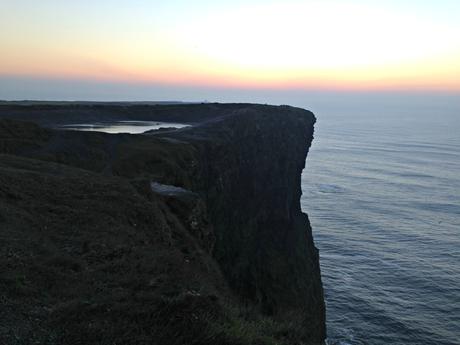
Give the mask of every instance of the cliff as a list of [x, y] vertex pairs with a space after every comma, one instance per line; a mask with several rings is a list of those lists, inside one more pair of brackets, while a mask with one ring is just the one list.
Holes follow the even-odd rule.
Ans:
[[[8, 105], [0, 105], [0, 116], [15, 120], [0, 119], [0, 266], [0, 304], [0, 342], [15, 344], [36, 342], [58, 344], [321, 344], [325, 337], [324, 304], [317, 251], [314, 245], [308, 218], [300, 209], [300, 177], [312, 138], [315, 119], [312, 113], [298, 108], [241, 104], [153, 105]], [[142, 135], [65, 131], [42, 128], [35, 124], [18, 120], [31, 120], [51, 127], [82, 118], [88, 121], [114, 119], [162, 120], [195, 124], [180, 130], [156, 131]]]

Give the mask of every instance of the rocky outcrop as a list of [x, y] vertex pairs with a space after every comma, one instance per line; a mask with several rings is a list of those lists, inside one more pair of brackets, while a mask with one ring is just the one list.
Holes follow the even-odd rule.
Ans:
[[[141, 106], [149, 111], [140, 119], [194, 123], [193, 127], [135, 135], [47, 130], [17, 119], [33, 120], [39, 110], [37, 121], [52, 127], [62, 123], [67, 109], [62, 105], [0, 109], [0, 117], [9, 115], [16, 121], [0, 120], [0, 228], [4, 229], [2, 262], [8, 268], [0, 275], [0, 291], [4, 305], [0, 319], [9, 316], [8, 333], [0, 326], [0, 339], [21, 339], [65, 343], [76, 339], [82, 343], [149, 343], [155, 339], [163, 344], [273, 344], [321, 344], [325, 338], [325, 312], [318, 257], [307, 216], [300, 209], [300, 178], [313, 135], [314, 115], [306, 110], [284, 106], [198, 104], [194, 105]], [[111, 105], [104, 108], [102, 118], [123, 116], [133, 120], [140, 110], [129, 106]], [[91, 113], [91, 119], [98, 116], [93, 105], [70, 107], [71, 119]], [[47, 117], [42, 108], [52, 114]]]
[[230, 118], [209, 124], [197, 129], [200, 137], [208, 133], [216, 133], [212, 141], [205, 140], [198, 145], [201, 156], [202, 169], [197, 189], [205, 197], [216, 238], [214, 254], [231, 286], [242, 297], [257, 304], [264, 313], [292, 318], [293, 314], [300, 318], [299, 322], [305, 324], [309, 339], [321, 339], [324, 335], [324, 306], [319, 266], [318, 253], [314, 245], [308, 217], [301, 212], [300, 204], [301, 188], [300, 178], [313, 134], [314, 116], [303, 110], [285, 107], [273, 108], [253, 107], [239, 112]]

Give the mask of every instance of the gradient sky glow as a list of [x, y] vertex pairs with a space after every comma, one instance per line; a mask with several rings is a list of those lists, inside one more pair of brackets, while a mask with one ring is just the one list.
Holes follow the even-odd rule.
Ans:
[[0, 0], [0, 78], [7, 80], [12, 78], [82, 80], [119, 83], [149, 83], [184, 86], [256, 88], [263, 89], [365, 90], [460, 91], [460, 0], [340, 1], [177, 1], [117, 0]]

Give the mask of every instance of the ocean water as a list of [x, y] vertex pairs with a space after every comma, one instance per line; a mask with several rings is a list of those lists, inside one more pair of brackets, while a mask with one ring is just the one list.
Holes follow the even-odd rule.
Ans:
[[316, 244], [320, 251], [321, 268], [326, 301], [328, 336], [328, 345], [382, 344], [445, 345], [460, 344], [460, 107], [438, 104], [432, 107], [418, 107], [409, 105], [376, 111], [374, 107], [316, 110], [315, 136], [302, 177], [302, 209], [308, 213], [313, 230]]

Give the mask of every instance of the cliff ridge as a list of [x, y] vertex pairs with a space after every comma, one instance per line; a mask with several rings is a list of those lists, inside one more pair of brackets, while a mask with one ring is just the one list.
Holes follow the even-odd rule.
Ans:
[[[0, 227], [2, 231], [0, 287], [1, 307], [0, 341], [15, 344], [37, 341], [50, 344], [281, 344], [322, 344], [325, 338], [325, 312], [318, 257], [307, 215], [300, 208], [300, 177], [313, 136], [314, 115], [304, 109], [246, 104], [146, 105], [29, 105], [1, 104], [0, 110]], [[87, 120], [132, 119], [189, 123], [193, 126], [176, 130], [154, 131], [140, 135], [55, 130], [54, 126], [66, 124], [66, 114], [70, 114], [67, 121], [83, 118]]]

